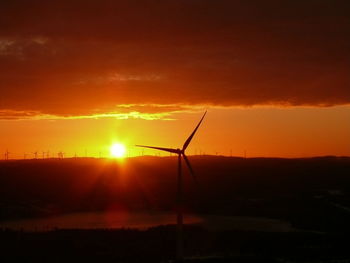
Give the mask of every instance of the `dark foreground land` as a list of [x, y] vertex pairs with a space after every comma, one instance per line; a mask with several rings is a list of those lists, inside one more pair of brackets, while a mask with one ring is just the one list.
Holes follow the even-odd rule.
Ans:
[[[199, 185], [195, 185], [186, 174], [185, 187], [186, 211], [193, 214], [219, 215], [227, 217], [240, 216], [255, 218], [269, 218], [281, 220], [290, 224], [292, 229], [284, 232], [273, 232], [267, 228], [262, 231], [217, 228], [209, 229], [202, 226], [187, 226], [185, 230], [186, 238], [186, 254], [190, 257], [215, 257], [202, 262], [350, 262], [350, 158], [327, 157], [303, 159], [249, 159], [201, 156], [191, 157], [193, 166], [198, 176]], [[120, 163], [114, 161], [93, 159], [35, 160], [0, 162], [0, 223], [13, 220], [27, 218], [44, 217], [76, 212], [95, 211], [173, 211], [174, 207], [176, 179], [176, 157], [161, 158], [149, 157], [131, 158]], [[161, 226], [143, 230], [122, 229], [118, 230], [108, 229], [75, 230], [59, 229], [42, 232], [15, 231], [3, 228], [0, 232], [0, 257], [10, 262], [161, 262], [174, 258], [175, 231], [173, 226]]]
[[[160, 226], [143, 231], [127, 229], [121, 230], [56, 230], [48, 232], [39, 232], [35, 233], [6, 231], [2, 231], [0, 237], [1, 251], [1, 258], [6, 260], [1, 262], [166, 262], [174, 258], [175, 226]], [[188, 256], [187, 262], [305, 262], [349, 262], [350, 258], [350, 240], [349, 235], [342, 233], [317, 233], [299, 232], [281, 233], [233, 231], [210, 232], [200, 227], [188, 226], [185, 228], [186, 238], [186, 252]]]

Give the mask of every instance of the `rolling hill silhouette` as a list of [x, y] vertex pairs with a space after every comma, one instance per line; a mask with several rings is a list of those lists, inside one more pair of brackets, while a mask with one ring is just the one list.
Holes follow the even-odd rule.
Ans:
[[[185, 187], [186, 211], [194, 213], [233, 216], [260, 216], [287, 220], [297, 227], [318, 230], [334, 229], [348, 227], [346, 222], [348, 218], [350, 203], [349, 193], [350, 181], [350, 158], [325, 157], [301, 159], [257, 158], [248, 159], [210, 156], [193, 156], [191, 160], [198, 176], [199, 186], [195, 185], [188, 176], [184, 177]], [[146, 156], [128, 159], [121, 163], [115, 161], [100, 159], [29, 160], [0, 162], [0, 180], [1, 220], [17, 218], [43, 216], [83, 211], [125, 210], [130, 211], [172, 211], [174, 207], [176, 174], [176, 157], [149, 157]]]
[[[346, 262], [349, 258], [350, 206], [349, 188], [350, 184], [350, 157], [325, 157], [301, 159], [257, 158], [246, 159], [215, 156], [192, 156], [191, 161], [198, 177], [199, 186], [195, 185], [189, 176], [185, 176], [185, 184], [186, 212], [195, 214], [229, 218], [239, 217], [242, 221], [257, 218], [266, 218], [277, 219], [290, 223], [292, 229], [285, 232], [274, 232], [268, 228], [260, 230], [240, 229], [239, 225], [232, 230], [209, 230], [203, 226], [185, 225], [185, 246], [186, 256], [197, 256], [187, 262], [310, 262], [331, 262], [338, 260]], [[123, 163], [101, 159], [55, 159], [10, 161], [0, 162], [0, 225], [7, 220], [42, 217], [86, 211], [125, 211], [129, 212], [146, 211], [174, 211], [176, 173], [176, 157], [144, 157], [126, 159]], [[1, 257], [12, 262], [34, 261], [39, 262], [102, 262], [164, 262], [174, 257], [175, 229], [173, 225], [153, 227], [147, 230], [125, 229], [58, 229], [41, 232], [24, 232], [20, 230], [0, 229]], [[212, 224], [219, 226], [222, 222], [213, 220]]]

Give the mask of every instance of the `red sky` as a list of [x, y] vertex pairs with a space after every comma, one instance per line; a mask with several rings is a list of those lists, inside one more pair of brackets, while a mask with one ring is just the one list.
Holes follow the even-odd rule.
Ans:
[[[7, 148], [18, 153], [49, 148], [70, 151], [88, 148], [95, 152], [109, 144], [112, 137], [122, 137], [131, 144], [137, 143], [174, 144], [183, 141], [205, 108], [209, 108], [208, 120], [200, 135], [203, 151], [227, 153], [231, 149], [238, 156], [245, 148], [255, 156], [275, 156], [350, 155], [349, 140], [344, 134], [349, 134], [350, 92], [350, 5], [348, 1], [226, 1], [195, 0], [129, 1], [13, 1], [0, 2], [0, 152]], [[102, 137], [97, 139], [93, 130]], [[179, 129], [176, 134], [173, 124]], [[217, 147], [212, 146], [216, 139]], [[120, 132], [113, 128], [120, 127]]]

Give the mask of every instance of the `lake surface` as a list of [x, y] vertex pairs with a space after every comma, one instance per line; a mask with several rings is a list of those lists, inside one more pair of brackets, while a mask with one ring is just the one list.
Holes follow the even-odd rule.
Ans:
[[[28, 231], [49, 231], [57, 228], [62, 229], [107, 229], [130, 228], [146, 229], [152, 227], [161, 225], [176, 224], [176, 218], [174, 213], [154, 213], [100, 212], [82, 213], [75, 213], [50, 217], [16, 220], [0, 222], [0, 228], [21, 229]], [[201, 225], [211, 230], [236, 230], [255, 231], [284, 232], [295, 231], [289, 223], [284, 221], [273, 219], [258, 217], [221, 216], [207, 215], [199, 215], [187, 214], [184, 218], [185, 224], [192, 224]]]

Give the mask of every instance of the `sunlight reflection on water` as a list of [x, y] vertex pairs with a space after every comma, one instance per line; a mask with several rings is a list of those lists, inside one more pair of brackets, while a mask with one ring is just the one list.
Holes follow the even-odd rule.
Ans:
[[[82, 213], [76, 213], [42, 218], [15, 220], [0, 222], [0, 228], [21, 229], [28, 231], [47, 231], [55, 229], [107, 229], [130, 228], [145, 229], [156, 226], [162, 225], [175, 224], [176, 220], [175, 214], [171, 213], [155, 213], [101, 212], [86, 212]], [[273, 219], [257, 217], [224, 216], [204, 215], [200, 215], [187, 214], [184, 218], [186, 224], [194, 224], [203, 226], [210, 230], [232, 230], [255, 231], [287, 232], [296, 230], [289, 223], [284, 221]]]
[[[104, 229], [127, 228], [132, 228], [145, 229], [151, 227], [160, 225], [175, 224], [176, 222], [176, 218], [174, 214], [170, 213], [142, 213], [112, 212], [86, 212], [82, 213], [77, 213], [41, 218], [15, 220], [0, 222], [0, 228], [21, 229], [31, 231], [42, 231], [51, 230], [56, 228], [63, 229]], [[201, 218], [193, 215], [187, 215], [185, 218], [187, 224], [194, 224], [202, 222]]]

